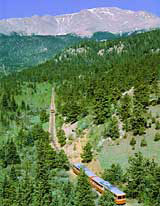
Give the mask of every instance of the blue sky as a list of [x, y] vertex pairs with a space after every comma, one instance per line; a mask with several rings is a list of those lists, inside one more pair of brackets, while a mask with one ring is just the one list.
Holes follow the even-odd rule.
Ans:
[[139, 10], [143, 10], [148, 11], [160, 16], [160, 0], [0, 0], [0, 19], [6, 18], [21, 17], [26, 17], [34, 15], [47, 15], [45, 14], [53, 15], [57, 15], [76, 12], [82, 10], [80, 9], [99, 7], [119, 7], [124, 9]]

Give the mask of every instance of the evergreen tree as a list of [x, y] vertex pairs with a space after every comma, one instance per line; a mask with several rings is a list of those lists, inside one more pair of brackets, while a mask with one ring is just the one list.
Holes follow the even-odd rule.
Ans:
[[111, 168], [107, 169], [105, 169], [103, 174], [102, 177], [103, 179], [112, 183], [112, 184], [121, 183], [123, 180], [123, 171], [120, 165], [121, 164], [113, 164], [112, 163]]
[[111, 192], [106, 191], [100, 198], [98, 204], [98, 206], [116, 206], [115, 201], [114, 203], [114, 198], [113, 194], [109, 193]]
[[45, 163], [46, 158], [45, 151], [45, 142], [41, 141], [43, 140], [41, 139], [40, 138], [36, 144], [37, 152], [36, 173], [35, 178], [33, 201], [33, 204], [36, 206], [40, 206], [44, 205], [48, 206], [51, 204], [52, 198], [51, 200], [51, 195], [50, 186], [48, 181], [49, 177], [49, 171], [46, 164]]
[[58, 141], [62, 148], [66, 143], [66, 137], [64, 131], [65, 130], [59, 129], [57, 132]]
[[66, 169], [64, 170], [69, 170], [70, 166], [69, 161], [66, 154], [65, 154], [64, 150], [60, 150], [57, 155], [57, 168]]
[[119, 135], [118, 121], [116, 117], [113, 117], [111, 120], [106, 132], [106, 136], [112, 138], [114, 140], [118, 138], [119, 138], [120, 134]]
[[22, 110], [26, 110], [26, 105], [24, 101], [22, 99], [21, 108]]
[[95, 206], [94, 200], [93, 199], [93, 195], [91, 187], [88, 181], [88, 178], [83, 171], [81, 171], [78, 177], [78, 181], [76, 186], [75, 197], [75, 206]]
[[2, 101], [2, 107], [7, 110], [9, 106], [9, 102], [10, 100], [9, 95], [5, 94], [3, 94]]
[[47, 111], [43, 110], [40, 112], [40, 119], [42, 123], [48, 122], [49, 120], [49, 115], [45, 112]]
[[110, 99], [109, 97], [104, 95], [103, 90], [99, 90], [97, 89], [95, 96], [94, 107], [93, 105], [94, 116], [94, 120], [95, 124], [103, 124], [106, 120], [107, 119], [111, 116], [111, 106]]
[[6, 167], [9, 165], [16, 164], [20, 164], [21, 162], [19, 155], [17, 151], [17, 149], [12, 139], [10, 140], [6, 143], [4, 150], [5, 148], [5, 152], [4, 165]]
[[136, 144], [136, 140], [133, 136], [130, 142], [130, 145], [133, 146], [137, 145]]
[[125, 96], [121, 98], [119, 109], [119, 113], [122, 120], [125, 121], [129, 118], [130, 118], [131, 114], [131, 107], [132, 109], [131, 102], [131, 98], [130, 96], [126, 94], [127, 95], [123, 95]]
[[147, 146], [147, 142], [145, 138], [144, 137], [141, 141], [141, 142], [140, 146], [143, 147]]
[[91, 161], [92, 161], [93, 157], [92, 146], [89, 142], [84, 146], [83, 151], [82, 155], [81, 153], [82, 162], [86, 162], [87, 163]]
[[155, 135], [154, 140], [155, 141], [160, 141], [160, 133], [157, 132]]
[[31, 177], [27, 176], [29, 175], [27, 173], [24, 178], [20, 181], [19, 182], [17, 193], [16, 199], [18, 206], [27, 206], [32, 205], [34, 190], [33, 189], [34, 182], [32, 181]]

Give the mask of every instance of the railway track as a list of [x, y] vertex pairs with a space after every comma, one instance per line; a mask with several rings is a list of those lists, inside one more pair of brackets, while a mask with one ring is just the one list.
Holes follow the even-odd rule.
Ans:
[[55, 103], [55, 97], [54, 99], [55, 93], [54, 88], [52, 88], [52, 94], [51, 99], [50, 112], [49, 127], [49, 131], [51, 140], [51, 144], [52, 148], [58, 151], [59, 149], [58, 144], [57, 146], [56, 135], [56, 131], [55, 116], [56, 112]]
[[[59, 151], [60, 146], [58, 144], [56, 134], [56, 116], [55, 99], [55, 92], [53, 87], [52, 92], [51, 98], [50, 111], [49, 128], [50, 137], [51, 139], [51, 144], [50, 142], [51, 147], [57, 151]], [[104, 190], [104, 186], [100, 188], [100, 183], [98, 182], [99, 183], [98, 185], [96, 180], [92, 181], [91, 180], [89, 181], [93, 183], [91, 185], [96, 192], [97, 190], [97, 194], [99, 195], [103, 192], [100, 190]], [[92, 177], [91, 179], [96, 178], [98, 178], [98, 180], [102, 180], [105, 184], [106, 182], [97, 176], [93, 174], [90, 170], [85, 167], [83, 167], [83, 169], [86, 168], [86, 172], [84, 173], [88, 173], [86, 174], [90, 179], [90, 177], [88, 174], [89, 173], [90, 175], [90, 172]], [[70, 162], [71, 169], [73, 169], [74, 173], [77, 174], [79, 173], [76, 166], [78, 164], [82, 165], [83, 164], [79, 163], [74, 164]], [[126, 202], [126, 200], [124, 199], [116, 199], [116, 204], [125, 204]], [[122, 193], [122, 192], [117, 189], [119, 188], [114, 187], [118, 192]], [[110, 183], [108, 182], [107, 181], [107, 186], [109, 185], [110, 187]], [[123, 193], [123, 195], [124, 197], [125, 193]], [[112, 188], [113, 190], [113, 185]], [[121, 195], [122, 197], [122, 194]]]

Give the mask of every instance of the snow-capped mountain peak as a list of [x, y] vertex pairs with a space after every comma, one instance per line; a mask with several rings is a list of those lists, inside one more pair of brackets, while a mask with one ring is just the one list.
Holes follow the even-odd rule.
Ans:
[[55, 35], [73, 33], [84, 36], [87, 35], [91, 35], [95, 32], [100, 31], [106, 31], [114, 33], [124, 32], [128, 32], [136, 30], [148, 29], [153, 28], [160, 27], [160, 18], [154, 15], [144, 11], [140, 11], [134, 12], [136, 11], [125, 10], [115, 7], [111, 7], [109, 8], [100, 8], [86, 9], [81, 11], [77, 13], [61, 15], [62, 16], [48, 16], [50, 15], [42, 16], [38, 16], [36, 15], [31, 17], [25, 18], [20, 18], [8, 19], [0, 20], [0, 33], [10, 34], [11, 32], [24, 33], [28, 35], [34, 34], [41, 35]]

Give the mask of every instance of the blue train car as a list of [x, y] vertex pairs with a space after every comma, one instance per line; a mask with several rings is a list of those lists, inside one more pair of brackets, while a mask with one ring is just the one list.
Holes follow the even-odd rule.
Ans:
[[103, 192], [108, 191], [110, 192], [114, 195], [115, 199], [115, 203], [119, 205], [125, 204], [126, 202], [126, 194], [113, 185], [109, 183], [110, 182], [104, 180], [96, 175], [84, 165], [81, 163], [75, 163], [73, 166], [73, 171], [78, 175], [80, 173], [80, 169], [82, 169], [85, 173], [86, 175], [89, 179], [90, 184], [98, 191], [101, 193], [105, 193]]

